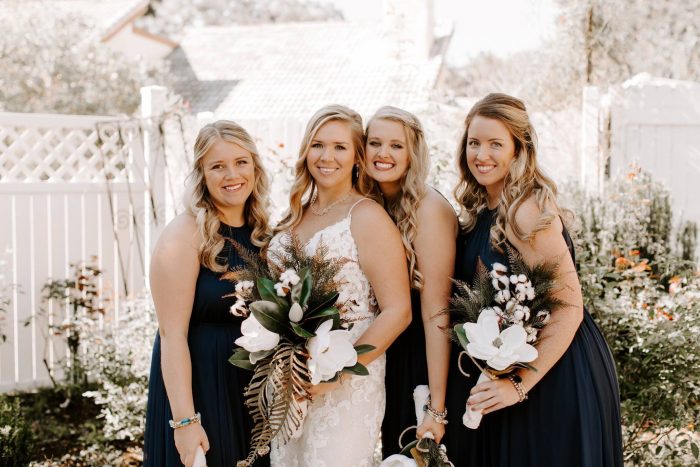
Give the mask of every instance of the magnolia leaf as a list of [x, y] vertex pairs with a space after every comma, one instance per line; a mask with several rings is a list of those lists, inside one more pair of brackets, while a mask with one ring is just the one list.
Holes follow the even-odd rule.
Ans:
[[322, 298], [319, 304], [310, 309], [310, 313], [312, 313], [325, 308], [331, 307], [335, 307], [340, 293], [334, 292]]
[[364, 376], [369, 375], [369, 371], [368, 370], [365, 366], [358, 362], [354, 366], [350, 367], [346, 367], [342, 369], [342, 371], [347, 373]]
[[253, 370], [254, 366], [249, 359], [250, 352], [242, 348], [238, 348], [233, 354], [228, 361], [235, 366], [249, 370]]
[[339, 310], [334, 307], [329, 307], [327, 308], [319, 309], [310, 313], [307, 313], [304, 317], [305, 321], [307, 319], [319, 318], [322, 317], [331, 316], [339, 314]]
[[354, 346], [355, 351], [356, 351], [358, 356], [369, 352], [375, 350], [376, 347], [372, 345], [368, 344], [362, 344]]
[[455, 334], [457, 337], [460, 344], [465, 351], [469, 342], [462, 324], [456, 324], [453, 329], [454, 329]]
[[292, 302], [297, 302], [303, 307], [305, 307], [311, 292], [311, 288], [313, 283], [313, 279], [309, 268], [307, 267], [301, 269], [298, 275], [300, 279], [298, 283], [292, 287], [291, 296]]
[[261, 277], [257, 279], [256, 284], [258, 292], [262, 300], [276, 303], [282, 307], [284, 307], [286, 304], [283, 298], [277, 295], [276, 291], [274, 287], [274, 282], [266, 277]]
[[306, 330], [296, 323], [292, 322], [290, 322], [293, 331], [299, 336], [306, 339], [310, 338], [315, 337], [315, 334]]
[[251, 303], [249, 308], [255, 317], [263, 327], [272, 332], [283, 335], [288, 331], [287, 323], [289, 322], [288, 317], [284, 314], [279, 305], [273, 302], [261, 300]]

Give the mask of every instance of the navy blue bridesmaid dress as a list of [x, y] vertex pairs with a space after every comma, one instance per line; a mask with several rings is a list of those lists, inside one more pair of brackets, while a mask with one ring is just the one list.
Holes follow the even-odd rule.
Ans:
[[[602, 334], [585, 308], [583, 320], [570, 346], [561, 358], [529, 393], [527, 400], [484, 416], [478, 429], [472, 430], [465, 427], [461, 421], [469, 391], [474, 385], [479, 375], [478, 370], [468, 358], [462, 358], [463, 368], [472, 376], [467, 379], [457, 369], [458, 346], [453, 347], [447, 395], [447, 405], [450, 416], [445, 439], [448, 455], [455, 466], [522, 467], [547, 467], [551, 466], [584, 467], [623, 467], [619, 394], [615, 367], [611, 353]], [[490, 229], [495, 219], [495, 211], [483, 210], [479, 215], [475, 228], [458, 239], [455, 277], [471, 284], [479, 257], [489, 269], [495, 261], [508, 265], [506, 257], [491, 247]], [[575, 263], [573, 244], [565, 229], [564, 235]]]
[[[243, 393], [253, 373], [236, 367], [227, 362], [234, 346], [234, 340], [241, 336], [240, 326], [243, 318], [233, 316], [229, 310], [235, 299], [222, 297], [234, 291], [234, 285], [228, 281], [220, 280], [220, 275], [200, 265], [189, 328], [188, 339], [192, 371], [192, 388], [195, 411], [200, 412], [202, 417], [201, 422], [210, 443], [210, 449], [206, 455], [208, 467], [231, 467], [248, 455], [252, 422], [244, 404]], [[160, 338], [157, 334], [154, 344], [149, 384], [144, 451], [144, 465], [148, 467], [181, 466], [180, 458], [174, 443], [173, 431], [168, 423], [172, 415], [163, 380], [160, 363], [161, 357]], [[232, 227], [222, 223], [220, 232], [223, 236], [234, 240], [250, 250], [257, 252], [258, 248], [251, 243], [251, 227]], [[245, 264], [234, 248], [227, 242], [219, 256], [221, 263], [233, 268]], [[259, 466], [269, 465], [269, 456], [255, 463]]]
[[[428, 372], [425, 345], [425, 336], [421, 311], [419, 290], [411, 289], [412, 320], [409, 326], [392, 344], [386, 351], [386, 374], [385, 378], [386, 394], [386, 406], [385, 415], [382, 426], [382, 449], [384, 458], [399, 452], [399, 437], [406, 428], [416, 425], [415, 406], [413, 398], [413, 390], [418, 385], [428, 385]], [[404, 445], [415, 439], [415, 429], [404, 435], [403, 440]]]

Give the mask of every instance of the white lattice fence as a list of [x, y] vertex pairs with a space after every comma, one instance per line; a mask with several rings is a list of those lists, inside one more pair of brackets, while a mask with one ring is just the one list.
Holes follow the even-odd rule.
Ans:
[[43, 359], [52, 367], [64, 351], [57, 342], [45, 340], [49, 323], [58, 324], [64, 319], [62, 307], [44, 303], [42, 287], [50, 279], [70, 278], [70, 264], [95, 256], [98, 267], [106, 272], [101, 284], [113, 301], [117, 311], [120, 297], [143, 289], [157, 208], [163, 197], [150, 186], [152, 170], [144, 153], [144, 122], [113, 117], [94, 117], [5, 113], [0, 116], [0, 251], [7, 251], [9, 271], [6, 275], [12, 284], [9, 313], [1, 323], [8, 341], [0, 346], [0, 391], [36, 386], [49, 382]]

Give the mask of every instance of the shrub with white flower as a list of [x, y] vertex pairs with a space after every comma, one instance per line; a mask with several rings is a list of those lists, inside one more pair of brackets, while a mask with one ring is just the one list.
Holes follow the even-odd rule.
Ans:
[[344, 263], [340, 260], [327, 258], [327, 248], [321, 245], [312, 257], [305, 253], [303, 245], [294, 238], [285, 247], [283, 254], [266, 262], [237, 247], [247, 266], [226, 274], [224, 278], [236, 282], [236, 302], [232, 307], [232, 313], [247, 316], [241, 325], [242, 336], [234, 341], [238, 348], [229, 360], [234, 365], [254, 372], [244, 395], [247, 406], [256, 425], [252, 432], [251, 451], [247, 458], [239, 462], [239, 466], [251, 466], [259, 455], [266, 455], [273, 437], [283, 444], [299, 434], [304, 420], [309, 388], [313, 385], [337, 379], [342, 372], [360, 375], [368, 375], [368, 369], [358, 362], [358, 355], [373, 350], [371, 345], [354, 345], [349, 330], [353, 325], [343, 319], [346, 304], [340, 300], [340, 287], [335, 278]]
[[[489, 272], [480, 261], [473, 286], [457, 281], [457, 292], [450, 301], [449, 312], [453, 321], [454, 338], [458, 341], [464, 350], [460, 356], [467, 355], [481, 371], [477, 384], [487, 380], [506, 376], [522, 367], [534, 369], [530, 364], [539, 356], [535, 346], [539, 337], [539, 332], [549, 321], [550, 311], [564, 305], [554, 294], [554, 290], [557, 267], [553, 262], [528, 266], [514, 250], [508, 249], [509, 266], [495, 262]], [[470, 428], [478, 428], [482, 415], [467, 406], [463, 419], [464, 425]]]

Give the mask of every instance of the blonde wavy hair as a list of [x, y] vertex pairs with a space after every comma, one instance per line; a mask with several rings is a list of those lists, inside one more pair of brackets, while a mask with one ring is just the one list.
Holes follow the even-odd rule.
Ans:
[[426, 181], [428, 176], [430, 162], [428, 145], [425, 140], [423, 128], [417, 117], [411, 113], [402, 109], [391, 106], [384, 106], [375, 113], [368, 122], [365, 134], [365, 141], [367, 141], [370, 127], [373, 121], [381, 119], [398, 123], [402, 125], [406, 140], [408, 156], [408, 165], [407, 169], [400, 179], [400, 195], [393, 199], [381, 198], [381, 191], [377, 182], [372, 180], [372, 192], [375, 198], [381, 199], [385, 209], [396, 224], [400, 231], [409, 269], [409, 275], [412, 287], [419, 290], [423, 287], [423, 277], [417, 267], [416, 253], [413, 245], [417, 232], [417, 215], [419, 204], [425, 196], [427, 191]]
[[[461, 178], [454, 192], [455, 197], [461, 206], [460, 219], [462, 227], [467, 232], [472, 230], [476, 223], [478, 214], [487, 207], [487, 193], [485, 187], [479, 184], [468, 167], [467, 156], [468, 131], [471, 123], [476, 116], [497, 120], [504, 124], [512, 137], [515, 147], [515, 157], [505, 178], [497, 210], [496, 219], [490, 233], [491, 244], [501, 252], [506, 241], [506, 223], [510, 226], [517, 237], [523, 241], [532, 241], [536, 233], [548, 228], [559, 214], [560, 209], [557, 202], [557, 187], [553, 180], [546, 176], [537, 163], [537, 137], [529, 118], [525, 104], [517, 98], [499, 93], [492, 93], [476, 103], [469, 112], [465, 120], [465, 127], [458, 150], [458, 164]], [[518, 208], [533, 195], [542, 214], [530, 233], [525, 233], [516, 221], [515, 216]]]
[[251, 241], [254, 245], [262, 247], [266, 245], [269, 235], [268, 201], [269, 181], [254, 141], [246, 130], [233, 121], [220, 120], [204, 126], [198, 133], [194, 147], [194, 159], [192, 169], [187, 178], [188, 187], [185, 197], [185, 205], [188, 213], [194, 216], [201, 235], [203, 239], [199, 252], [200, 263], [214, 272], [225, 272], [227, 267], [218, 263], [217, 258], [225, 246], [225, 239], [219, 232], [220, 224], [219, 211], [213, 202], [206, 185], [203, 166], [203, 158], [215, 143], [220, 140], [236, 144], [250, 153], [253, 159], [255, 178], [252, 193], [246, 201], [244, 209], [244, 217], [246, 224], [252, 227]]
[[352, 181], [353, 187], [361, 196], [366, 196], [370, 193], [371, 185], [365, 169], [364, 144], [364, 136], [362, 118], [358, 113], [344, 106], [334, 104], [323, 107], [313, 115], [307, 125], [300, 147], [299, 156], [295, 165], [295, 179], [292, 186], [290, 196], [290, 206], [284, 217], [274, 229], [274, 233], [294, 228], [301, 220], [304, 210], [309, 204], [317, 188], [312, 176], [308, 169], [306, 161], [308, 152], [312, 142], [320, 128], [327, 123], [333, 121], [340, 121], [348, 124], [351, 132], [351, 137], [355, 153], [355, 162], [358, 168], [357, 173], [353, 170]]

